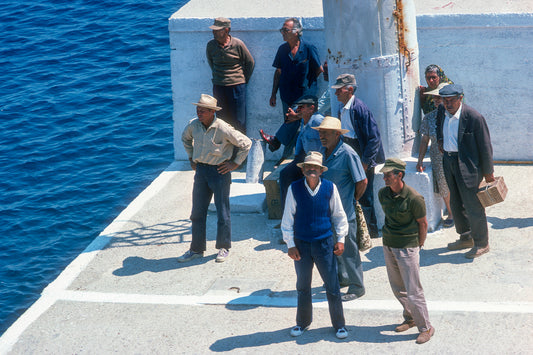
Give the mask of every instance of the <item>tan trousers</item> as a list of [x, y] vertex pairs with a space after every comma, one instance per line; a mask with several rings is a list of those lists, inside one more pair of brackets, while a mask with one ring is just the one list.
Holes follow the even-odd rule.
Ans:
[[419, 269], [419, 248], [392, 248], [387, 246], [383, 246], [387, 272], [389, 280], [393, 293], [402, 305], [404, 309], [403, 315], [405, 320], [413, 320], [421, 333], [428, 330], [431, 326], [423, 290], [420, 280]]

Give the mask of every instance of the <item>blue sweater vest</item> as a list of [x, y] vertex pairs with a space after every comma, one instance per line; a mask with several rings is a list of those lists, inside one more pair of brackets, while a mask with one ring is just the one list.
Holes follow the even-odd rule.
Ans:
[[333, 182], [322, 178], [320, 189], [314, 197], [310, 195], [304, 183], [305, 178], [292, 183], [292, 190], [296, 203], [296, 211], [294, 219], [294, 237], [309, 242], [326, 238], [332, 235], [331, 212], [329, 203], [333, 193]]

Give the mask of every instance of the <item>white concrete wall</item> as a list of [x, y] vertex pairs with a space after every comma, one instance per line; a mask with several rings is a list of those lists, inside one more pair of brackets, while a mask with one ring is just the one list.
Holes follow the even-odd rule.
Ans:
[[[205, 57], [205, 46], [212, 37], [212, 33], [208, 26], [212, 25], [213, 18], [195, 19], [186, 19], [172, 17], [169, 23], [171, 54], [171, 63], [174, 112], [175, 159], [187, 159], [186, 154], [181, 143], [181, 133], [189, 120], [195, 116], [195, 107], [191, 102], [197, 102], [201, 93], [212, 94], [211, 72]], [[232, 35], [243, 40], [254, 57], [256, 64], [255, 69], [247, 88], [247, 133], [252, 138], [259, 138], [258, 130], [261, 128], [273, 135], [282, 122], [283, 117], [281, 107], [281, 102], [278, 95], [278, 105], [274, 108], [269, 106], [274, 70], [272, 63], [278, 47], [283, 43], [282, 37], [279, 31], [283, 24], [285, 17], [275, 18], [232, 18]], [[317, 46], [322, 60], [324, 60], [326, 51], [323, 30], [323, 23], [321, 17], [302, 18], [304, 29], [303, 38]], [[280, 159], [282, 148], [275, 155], [268, 151], [265, 159]], [[327, 88], [327, 84], [320, 76], [319, 80], [320, 92]]]
[[[418, 15], [417, 20], [421, 72], [429, 64], [435, 63], [441, 65], [450, 78], [464, 87], [466, 101], [486, 117], [491, 132], [495, 160], [533, 160], [533, 121], [530, 79], [533, 75], [533, 13], [521, 14], [474, 14]], [[282, 40], [279, 30], [284, 19], [299, 14], [303, 15], [304, 38], [316, 45], [323, 61], [327, 51], [324, 41], [322, 11], [319, 0], [309, 1], [309, 5], [300, 9], [288, 8], [284, 1], [277, 0], [268, 2], [250, 1], [237, 1], [241, 7], [210, 8], [205, 0], [194, 0], [173, 15], [169, 22], [174, 109], [175, 159], [187, 159], [180, 140], [181, 133], [187, 122], [195, 116], [195, 108], [191, 103], [197, 101], [201, 93], [211, 93], [211, 73], [205, 58], [205, 44], [213, 37], [208, 27], [216, 16], [226, 16], [232, 19], [232, 34], [245, 42], [256, 61], [256, 68], [248, 87], [248, 133], [253, 138], [258, 138], [257, 129], [262, 128], [274, 134], [282, 119], [281, 107], [271, 108], [268, 104], [274, 70], [271, 65], [276, 51]], [[277, 159], [281, 155], [279, 151], [274, 154], [267, 152], [266, 159]], [[326, 89], [326, 83], [320, 78], [321, 89]], [[256, 13], [248, 10], [254, 6], [259, 9]], [[243, 13], [242, 17], [231, 17]]]
[[508, 14], [462, 15], [454, 14], [443, 16], [419, 16], [417, 20], [420, 56], [420, 68], [422, 72], [426, 65], [433, 63], [440, 64], [450, 79], [463, 86], [465, 93], [465, 101], [482, 113], [488, 122], [496, 160], [512, 160], [533, 161], [533, 103], [530, 80], [533, 76], [533, 13], [528, 14]]

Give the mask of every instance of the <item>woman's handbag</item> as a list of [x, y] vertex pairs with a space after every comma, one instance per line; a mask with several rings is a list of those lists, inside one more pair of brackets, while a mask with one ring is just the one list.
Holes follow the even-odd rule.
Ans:
[[355, 206], [356, 215], [357, 227], [356, 241], [360, 252], [368, 250], [372, 247], [372, 243], [369, 232], [363, 212], [361, 205], [357, 202]]

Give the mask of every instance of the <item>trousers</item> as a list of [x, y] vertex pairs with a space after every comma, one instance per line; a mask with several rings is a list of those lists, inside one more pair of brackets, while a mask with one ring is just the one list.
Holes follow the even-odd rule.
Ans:
[[334, 244], [333, 237], [330, 237], [311, 242], [308, 242], [295, 238], [295, 245], [300, 253], [301, 259], [294, 262], [297, 278], [296, 288], [298, 293], [298, 301], [296, 321], [297, 325], [304, 328], [310, 325], [312, 321], [312, 302], [311, 289], [313, 265], [316, 265], [319, 272], [325, 285], [329, 309], [330, 316], [333, 327], [337, 330], [345, 326], [345, 322], [342, 303], [339, 283], [337, 275], [337, 264], [335, 255], [333, 253]]
[[217, 172], [217, 166], [197, 163], [193, 186], [192, 210], [190, 218], [192, 225], [192, 241], [190, 249], [194, 252], [202, 252], [206, 250], [206, 224], [208, 208], [212, 197], [214, 197], [218, 220], [217, 225], [216, 248], [219, 249], [223, 248], [227, 249], [231, 249], [231, 226], [229, 197], [231, 180], [231, 172], [223, 175]]
[[393, 293], [403, 307], [403, 314], [405, 321], [414, 320], [419, 332], [425, 332], [431, 328], [427, 307], [422, 286], [420, 281], [419, 266], [419, 248], [392, 248], [387, 246], [383, 246], [387, 273]]
[[244, 134], [246, 134], [246, 84], [241, 84], [226, 86], [213, 85], [213, 95], [217, 100], [217, 105], [223, 109], [217, 112], [217, 116], [225, 121]]
[[470, 233], [476, 247], [485, 248], [488, 244], [488, 229], [485, 209], [481, 204], [477, 195], [477, 188], [467, 188], [462, 178], [458, 163], [458, 157], [449, 155], [445, 153], [443, 157], [443, 165], [445, 177], [450, 191], [450, 205], [454, 219], [456, 232], [461, 235], [463, 240]]

